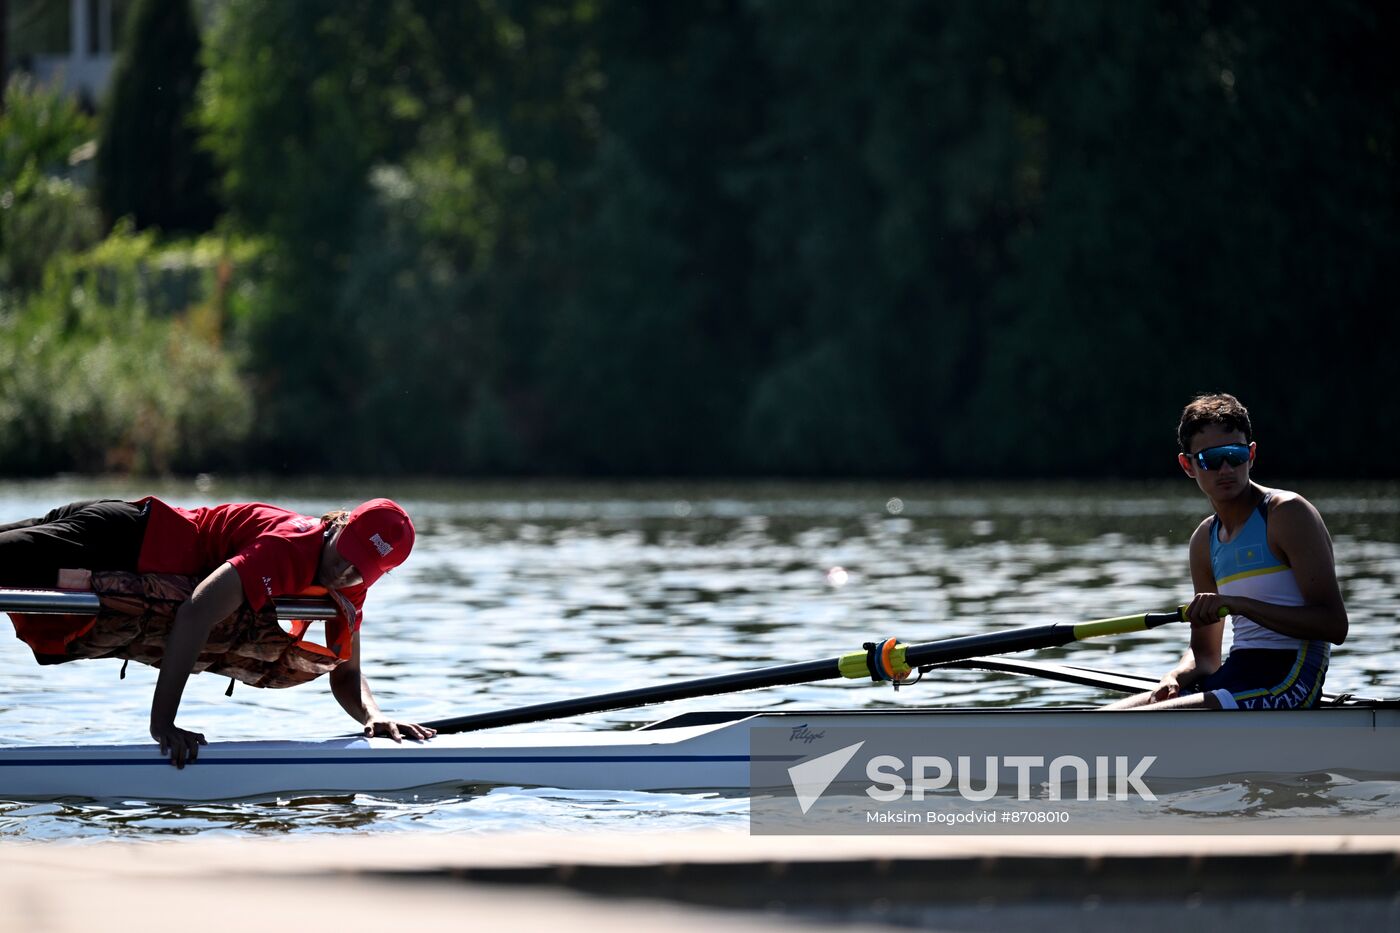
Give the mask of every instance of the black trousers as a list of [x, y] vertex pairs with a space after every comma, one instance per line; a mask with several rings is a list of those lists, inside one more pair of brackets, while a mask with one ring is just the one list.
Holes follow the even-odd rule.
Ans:
[[147, 514], [146, 508], [119, 500], [90, 500], [71, 503], [52, 510], [43, 517], [0, 525], [0, 586], [42, 588], [55, 587], [59, 569], [84, 569], [98, 571], [135, 571], [145, 533]]

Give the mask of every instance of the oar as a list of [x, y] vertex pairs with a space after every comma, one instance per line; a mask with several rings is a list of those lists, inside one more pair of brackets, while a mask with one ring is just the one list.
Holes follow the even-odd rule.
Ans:
[[[976, 657], [938, 665], [936, 669], [974, 669], [1038, 677], [1050, 680], [1092, 687], [1129, 694], [1152, 690], [1159, 682], [1157, 677], [1127, 672], [1114, 672], [1026, 659], [1015, 659], [995, 657]], [[1360, 697], [1350, 694], [1322, 693], [1320, 697], [1321, 705], [1338, 705], [1357, 700], [1365, 702], [1384, 702], [1378, 698]]]
[[1158, 678], [1123, 672], [1108, 672], [1027, 659], [994, 657], [975, 657], [938, 665], [936, 669], [965, 669], [990, 671], [1037, 677], [1049, 680], [1091, 687], [1128, 694], [1138, 693], [1153, 689], [1159, 683]]
[[1106, 635], [1143, 631], [1184, 619], [1184, 606], [1174, 612], [1138, 614], [1077, 624], [1054, 623], [974, 636], [964, 636], [914, 646], [896, 645], [893, 640], [842, 656], [632, 689], [451, 718], [425, 724], [444, 734], [535, 722], [696, 697], [825, 680], [839, 677], [883, 679], [880, 675], [971, 658], [983, 654], [1045, 649]]
[[[82, 591], [47, 590], [0, 588], [0, 612], [14, 612], [32, 615], [94, 615], [102, 608], [96, 593]], [[283, 598], [276, 601], [277, 618], [284, 620], [311, 620], [336, 618], [336, 608], [328, 600], [309, 598]]]

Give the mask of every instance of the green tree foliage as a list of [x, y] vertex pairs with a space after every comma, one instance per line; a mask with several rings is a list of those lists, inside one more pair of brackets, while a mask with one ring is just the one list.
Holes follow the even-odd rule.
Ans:
[[238, 453], [252, 422], [252, 397], [238, 371], [238, 358], [223, 345], [229, 319], [248, 303], [244, 280], [232, 275], [232, 257], [218, 243], [159, 248], [150, 236], [131, 236], [119, 231], [95, 250], [51, 263], [43, 287], [0, 318], [0, 472], [32, 474], [68, 470], [162, 473], [173, 470], [194, 471], [242, 465]]
[[55, 89], [37, 87], [25, 76], [15, 76], [5, 88], [4, 108], [0, 112], [0, 291], [26, 292], [39, 286], [45, 268], [52, 257], [88, 247], [100, 238], [99, 219], [88, 192], [70, 178], [70, 160], [75, 150], [92, 139], [92, 121], [80, 111], [75, 102]]
[[199, 59], [200, 40], [190, 0], [135, 0], [126, 20], [121, 53], [112, 78], [110, 95], [102, 108], [97, 167], [97, 188], [100, 204], [110, 224], [130, 216], [138, 229], [153, 227], [168, 233], [199, 233], [211, 230], [219, 213], [212, 162], [198, 144], [198, 132], [191, 119], [202, 69]]
[[[578, 17], [559, 4], [528, 5], [515, 16], [493, 3], [423, 4], [373, 2], [284, 4], [273, 0], [238, 0], [225, 6], [209, 38], [210, 75], [204, 117], [210, 144], [223, 167], [227, 200], [238, 222], [269, 236], [278, 257], [271, 300], [258, 317], [253, 337], [262, 397], [262, 456], [285, 467], [437, 471], [511, 468], [521, 447], [505, 430], [501, 399], [506, 371], [532, 369], [525, 346], [540, 343], [530, 296], [541, 288], [526, 264], [552, 234], [539, 225], [560, 184], [559, 161], [574, 158], [583, 117], [574, 101], [583, 93], [582, 67], [571, 54]], [[319, 442], [333, 425], [336, 443]]]
[[4, 108], [0, 112], [0, 177], [7, 185], [29, 170], [52, 175], [64, 175], [72, 151], [92, 138], [91, 119], [80, 110], [76, 102], [56, 89], [38, 86], [27, 76], [20, 74], [10, 78], [5, 88]]
[[[252, 326], [263, 459], [283, 468], [631, 473], [1138, 475], [1169, 471], [1174, 416], [1192, 392], [1226, 387], [1256, 407], [1275, 471], [1336, 471], [1319, 436], [1374, 434], [1370, 401], [1394, 398], [1383, 355], [1396, 343], [1397, 131], [1396, 12], [1361, 0], [1163, 4], [1013, 0], [857, 4], [787, 0], [424, 2], [229, 0], [213, 26], [202, 117], [237, 222], [266, 238], [277, 261]], [[1394, 473], [1400, 456], [1388, 451], [1342, 470]]]
[[762, 74], [749, 36], [736, 25], [737, 3], [707, 0], [691, 5], [609, 5], [588, 34], [600, 65], [594, 102], [599, 126], [588, 162], [568, 178], [569, 201], [582, 207], [569, 216], [557, 260], [569, 285], [551, 303], [538, 387], [551, 415], [544, 446], [563, 470], [613, 473], [722, 472], [734, 463], [732, 422], [744, 395], [748, 352], [743, 337], [750, 250], [746, 204], [726, 189], [725, 174], [760, 127], [757, 90], [744, 84]]
[[[1038, 438], [1029, 432], [990, 441], [991, 464], [1016, 463], [1021, 470], [1051, 471], [1067, 449], [1110, 472], [1143, 470], [1162, 457], [1160, 439], [1182, 401], [1195, 391], [1229, 386], [1259, 407], [1272, 470], [1335, 470], [1314, 439], [1335, 429], [1324, 412], [1350, 398], [1394, 395], [1377, 366], [1358, 363], [1366, 339], [1395, 340], [1396, 279], [1382, 265], [1396, 247], [1396, 69], [1385, 46], [1396, 38], [1396, 16], [1373, 4], [1286, 4], [1250, 5], [1046, 7], [1036, 22], [1023, 99], [1045, 126], [1033, 229], [1015, 240], [1016, 263], [997, 300], [1013, 326], [998, 343], [972, 410], [983, 423], [1055, 424], [1055, 432]], [[1146, 411], [1162, 413], [1154, 431], [1104, 429], [1104, 425], [1135, 425]], [[1095, 418], [1065, 419], [1072, 411], [1096, 411]], [[1346, 470], [1375, 470], [1376, 464], [1348, 464]]]

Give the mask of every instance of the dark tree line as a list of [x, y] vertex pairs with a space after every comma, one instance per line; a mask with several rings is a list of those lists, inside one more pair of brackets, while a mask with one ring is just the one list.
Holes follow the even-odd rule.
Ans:
[[[784, 0], [426, 2], [234, 0], [218, 8], [203, 54], [208, 73], [198, 118], [234, 223], [271, 244], [268, 296], [254, 318], [248, 367], [259, 407], [252, 465], [280, 469], [461, 473], [900, 475], [1158, 475], [1170, 468], [1176, 414], [1195, 391], [1233, 390], [1255, 409], [1266, 463], [1276, 472], [1393, 475], [1400, 467], [1389, 365], [1397, 340], [1397, 10], [1365, 0], [1123, 3], [1047, 0], [857, 3]], [[1364, 447], [1365, 456], [1337, 458], [1337, 443]]]

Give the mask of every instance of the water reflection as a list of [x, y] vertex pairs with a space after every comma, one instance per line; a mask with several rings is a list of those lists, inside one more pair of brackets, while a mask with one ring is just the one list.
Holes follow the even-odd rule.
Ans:
[[441, 833], [483, 833], [532, 830], [585, 831], [595, 828], [653, 830], [662, 825], [669, 830], [746, 826], [748, 798], [710, 794], [680, 794], [557, 790], [513, 787], [445, 786], [389, 795], [351, 795], [179, 805], [126, 801], [60, 801], [37, 803], [0, 802], [0, 840], [51, 840], [150, 839], [197, 835], [265, 835], [358, 833], [368, 831], [407, 831]]

